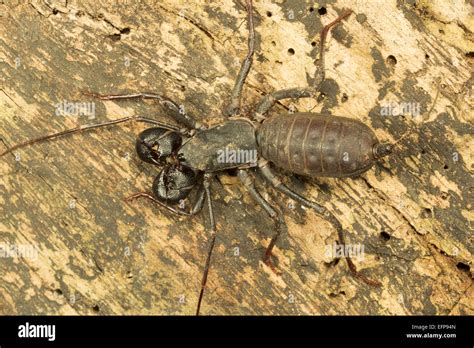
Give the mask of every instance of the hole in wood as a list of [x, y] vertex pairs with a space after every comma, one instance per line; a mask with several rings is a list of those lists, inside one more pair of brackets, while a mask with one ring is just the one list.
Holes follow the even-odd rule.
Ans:
[[391, 66], [395, 66], [397, 64], [397, 60], [395, 56], [391, 55], [389, 55], [386, 59], [387, 64]]
[[470, 266], [462, 262], [458, 262], [456, 266], [458, 269], [465, 272], [469, 272], [470, 270]]
[[429, 208], [424, 208], [421, 214], [422, 217], [424, 218], [428, 218], [432, 216], [432, 210]]
[[386, 241], [390, 240], [391, 237], [390, 234], [384, 231], [382, 231], [381, 233], [380, 231], [380, 236], [382, 240]]

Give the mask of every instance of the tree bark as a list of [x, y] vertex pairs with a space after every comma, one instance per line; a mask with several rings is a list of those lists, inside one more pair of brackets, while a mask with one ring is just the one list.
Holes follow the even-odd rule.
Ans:
[[[280, 173], [290, 187], [328, 208], [342, 223], [348, 244], [363, 247], [363, 257], [354, 259], [360, 271], [384, 284], [374, 289], [351, 277], [344, 260], [338, 261], [326, 251], [338, 239], [333, 226], [309, 209], [303, 208], [257, 180], [257, 185], [283, 214], [288, 227], [274, 250], [279, 276], [262, 263], [262, 255], [275, 230], [272, 222], [231, 173], [223, 173], [212, 185], [218, 235], [201, 314], [315, 314], [344, 315], [377, 314], [473, 314], [472, 261], [472, 167], [472, 103], [472, 6], [465, 0], [452, 7], [443, 1], [263, 1], [255, 1], [257, 52], [243, 93], [243, 114], [247, 114], [264, 94], [280, 89], [307, 85], [314, 74], [320, 30], [347, 7], [355, 13], [336, 27], [327, 38], [326, 79], [320, 100], [282, 101], [271, 113], [284, 112], [289, 108], [347, 116], [368, 124], [382, 141], [395, 141], [411, 129], [414, 133], [400, 142], [396, 152], [356, 179], [309, 179]], [[178, 217], [142, 199], [126, 204], [122, 198], [139, 191], [149, 191], [159, 169], [140, 161], [134, 151], [134, 139], [145, 125], [129, 124], [70, 136], [21, 149], [0, 159], [0, 245], [10, 253], [0, 261], [0, 314], [194, 314], [210, 237], [205, 228], [206, 210], [195, 218]], [[0, 7], [0, 149], [34, 137], [86, 124], [132, 115], [151, 117], [171, 123], [164, 109], [150, 101], [99, 101], [84, 95], [82, 90], [100, 93], [156, 92], [175, 100], [203, 124], [212, 125], [226, 120], [222, 112], [247, 49], [246, 11], [243, 2], [226, 0], [217, 2], [173, 0], [115, 1], [3, 0]], [[56, 113], [64, 103], [94, 103], [95, 117]], [[30, 247], [38, 253], [32, 256], [23, 254]], [[395, 115], [405, 106], [404, 115]]]

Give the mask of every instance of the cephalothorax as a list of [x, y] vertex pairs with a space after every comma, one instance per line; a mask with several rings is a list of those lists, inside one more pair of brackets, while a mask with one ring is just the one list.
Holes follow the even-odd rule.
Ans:
[[[251, 0], [247, 0], [249, 32], [249, 50], [238, 75], [229, 104], [224, 111], [229, 120], [209, 129], [199, 124], [173, 101], [161, 95], [150, 93], [111, 95], [88, 94], [103, 100], [113, 100], [139, 98], [155, 100], [168, 109], [171, 116], [185, 128], [180, 128], [148, 118], [133, 116], [103, 123], [83, 126], [23, 142], [8, 149], [0, 155], [4, 155], [24, 146], [69, 134], [132, 121], [148, 123], [155, 126], [142, 132], [137, 138], [136, 147], [137, 155], [144, 161], [163, 168], [152, 184], [152, 193], [141, 192], [130, 196], [127, 200], [144, 197], [173, 212], [183, 215], [196, 215], [207, 201], [209, 216], [210, 246], [205, 266], [196, 314], [199, 314], [216, 237], [216, 228], [212, 204], [210, 183], [212, 178], [227, 169], [236, 169], [241, 181], [255, 200], [275, 222], [276, 231], [265, 253], [264, 260], [272, 268], [271, 253], [280, 233], [283, 220], [280, 213], [267, 202], [256, 189], [251, 172], [256, 172], [264, 178], [276, 189], [303, 205], [310, 207], [330, 221], [337, 231], [340, 244], [344, 244], [342, 225], [326, 208], [301, 196], [283, 184], [274, 171], [275, 166], [293, 173], [309, 176], [348, 177], [358, 175], [366, 171], [380, 158], [391, 153], [391, 144], [380, 143], [372, 130], [361, 122], [349, 118], [313, 113], [295, 113], [266, 116], [270, 108], [280, 99], [315, 97], [324, 78], [324, 43], [330, 28], [349, 16], [352, 11], [344, 11], [336, 20], [325, 26], [321, 33], [320, 50], [314, 86], [286, 89], [266, 95], [256, 107], [251, 119], [239, 117], [240, 102], [242, 89], [251, 66], [254, 52], [255, 38]], [[176, 204], [186, 198], [193, 189], [197, 190], [196, 201], [188, 212]], [[380, 286], [379, 282], [369, 279], [357, 271], [350, 258], [345, 258], [353, 275], [373, 286]], [[222, 160], [222, 151], [233, 153], [256, 154], [256, 156], [244, 156], [238, 161]]]

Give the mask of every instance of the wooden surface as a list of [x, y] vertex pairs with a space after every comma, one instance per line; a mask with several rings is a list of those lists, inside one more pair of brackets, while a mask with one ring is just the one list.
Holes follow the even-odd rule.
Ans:
[[[473, 314], [472, 262], [473, 142], [472, 86], [473, 26], [472, 6], [466, 1], [392, 1], [286, 1], [256, 1], [257, 53], [244, 93], [245, 105], [251, 109], [262, 95], [277, 89], [306, 85], [314, 72], [313, 58], [318, 52], [319, 31], [346, 7], [356, 12], [333, 31], [327, 42], [326, 80], [323, 100], [283, 101], [284, 106], [351, 117], [368, 124], [381, 140], [394, 141], [415, 126], [415, 135], [400, 143], [399, 151], [357, 179], [310, 179], [286, 176], [286, 183], [330, 209], [344, 225], [349, 243], [365, 245], [364, 259], [354, 261], [367, 275], [384, 283], [380, 289], [372, 289], [350, 276], [346, 264], [325, 255], [326, 247], [338, 239], [332, 226], [312, 211], [300, 207], [258, 182], [284, 214], [288, 229], [275, 249], [280, 277], [272, 273], [260, 260], [272, 234], [273, 224], [255, 204], [234, 176], [224, 175], [212, 185], [219, 234], [201, 314], [381, 314]], [[0, 244], [5, 248], [19, 245], [35, 248], [38, 257], [2, 257], [0, 264], [0, 314], [194, 314], [209, 238], [200, 215], [192, 219], [176, 217], [142, 200], [127, 204], [121, 199], [138, 191], [149, 190], [158, 169], [140, 162], [134, 152], [134, 138], [145, 126], [135, 124], [74, 136], [26, 148], [0, 159]], [[173, 0], [132, 2], [128, 1], [29, 1], [5, 0], [0, 3], [0, 136], [2, 149], [29, 138], [85, 124], [136, 114], [168, 121], [164, 110], [151, 102], [102, 102], [82, 96], [81, 90], [108, 93], [147, 91], [162, 93], [182, 104], [204, 124], [216, 124], [224, 119], [221, 113], [246, 50], [247, 31], [243, 4], [228, 0], [218, 2]], [[95, 102], [95, 120], [82, 116], [55, 116], [57, 102]], [[409, 116], [381, 116], [381, 108], [389, 103], [419, 103], [424, 122]], [[282, 104], [272, 111], [284, 111]]]

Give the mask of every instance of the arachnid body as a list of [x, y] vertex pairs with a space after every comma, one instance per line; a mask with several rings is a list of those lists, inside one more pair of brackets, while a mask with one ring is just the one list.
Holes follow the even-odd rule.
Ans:
[[[229, 119], [223, 123], [209, 129], [199, 124], [173, 101], [161, 95], [150, 93], [142, 93], [118, 95], [108, 95], [88, 94], [103, 100], [114, 100], [138, 98], [155, 100], [169, 110], [170, 115], [185, 128], [180, 128], [145, 117], [127, 117], [108, 122], [83, 126], [34, 139], [11, 147], [0, 156], [22, 147], [65, 135], [128, 122], [142, 122], [155, 125], [138, 135], [136, 150], [141, 160], [163, 168], [153, 182], [152, 193], [141, 192], [130, 196], [128, 200], [144, 197], [175, 213], [183, 215], [195, 215], [206, 205], [209, 217], [210, 246], [204, 269], [196, 313], [199, 314], [216, 239], [216, 227], [211, 196], [211, 180], [226, 169], [236, 169], [240, 180], [255, 200], [275, 222], [276, 232], [270, 242], [264, 256], [265, 263], [272, 267], [271, 252], [280, 234], [283, 222], [281, 215], [256, 189], [251, 171], [258, 173], [277, 190], [306, 206], [312, 208], [330, 222], [337, 231], [340, 244], [344, 244], [343, 229], [337, 218], [324, 207], [301, 196], [283, 184], [276, 174], [274, 167], [307, 176], [349, 177], [358, 175], [370, 169], [375, 161], [391, 152], [391, 145], [379, 142], [373, 131], [362, 123], [348, 118], [312, 113], [296, 113], [266, 117], [273, 104], [282, 99], [315, 97], [324, 78], [324, 48], [325, 40], [330, 29], [350, 15], [351, 11], [345, 11], [335, 20], [326, 26], [321, 33], [320, 56], [313, 86], [281, 90], [265, 96], [256, 107], [252, 120], [239, 116], [241, 94], [244, 83], [252, 64], [255, 44], [255, 37], [252, 10], [252, 1], [248, 0], [249, 50], [243, 63], [232, 92], [230, 102], [224, 112]], [[238, 163], [220, 160], [219, 155], [222, 150], [256, 153], [256, 159], [251, 157]], [[187, 197], [192, 190], [196, 190], [196, 200], [189, 211], [176, 207], [179, 202]], [[351, 273], [369, 285], [378, 286], [379, 282], [369, 279], [357, 271], [350, 258], [346, 257]]]

